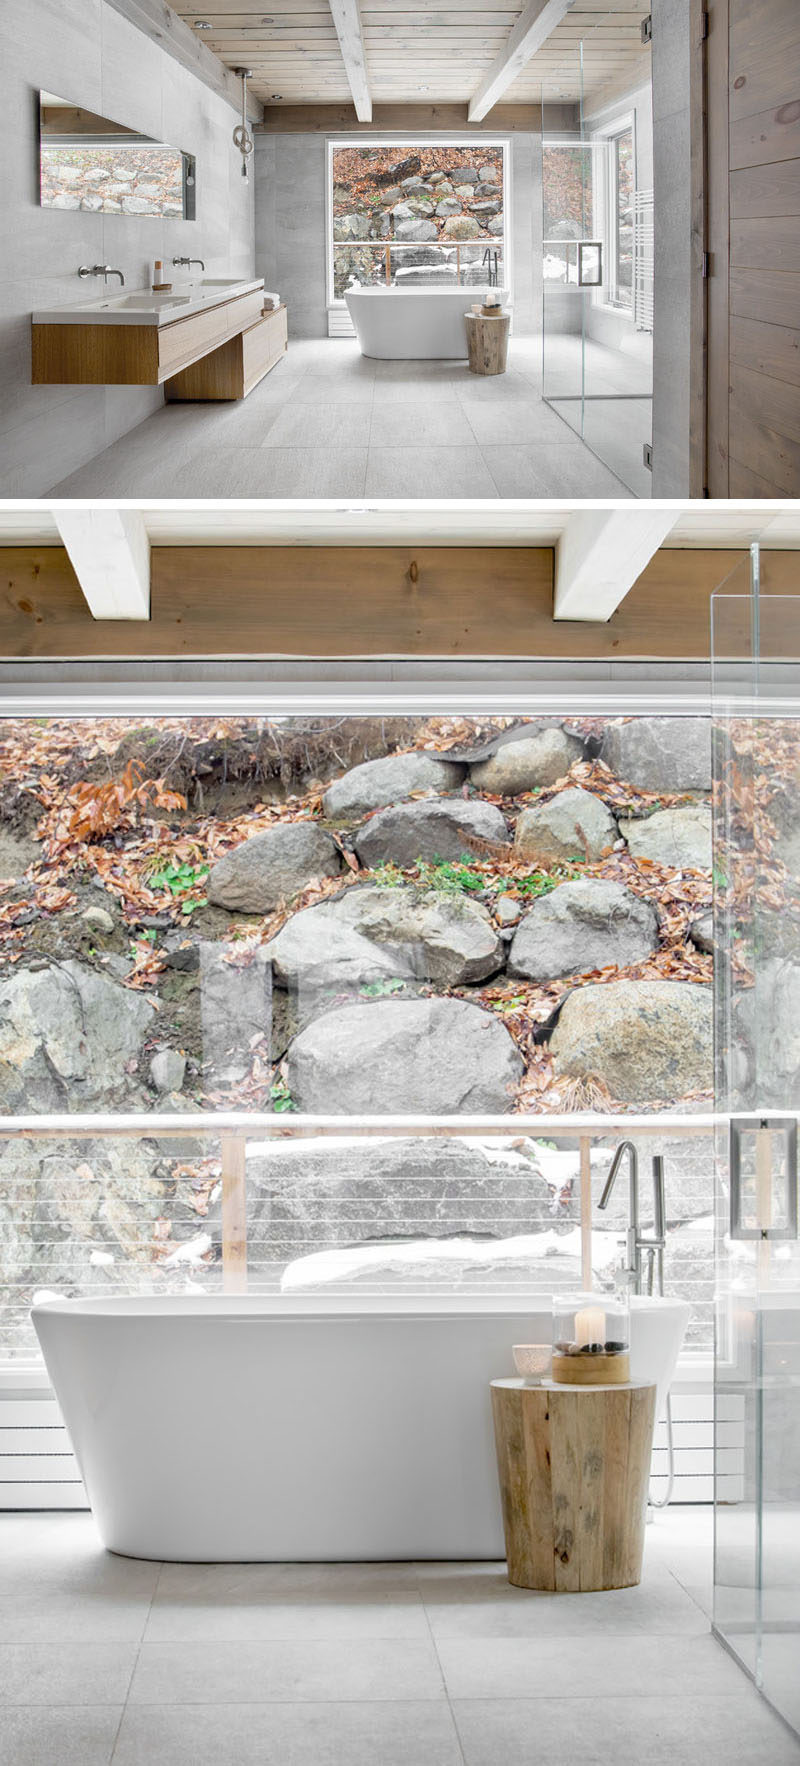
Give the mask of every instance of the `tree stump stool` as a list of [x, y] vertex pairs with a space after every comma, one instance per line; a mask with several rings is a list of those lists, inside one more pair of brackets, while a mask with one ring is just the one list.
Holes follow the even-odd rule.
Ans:
[[641, 1575], [657, 1386], [638, 1382], [610, 1387], [529, 1386], [517, 1378], [492, 1381], [491, 1390], [509, 1580], [514, 1586], [558, 1592], [596, 1591], [635, 1586]]
[[508, 342], [510, 326], [510, 314], [504, 313], [497, 317], [490, 317], [469, 312], [465, 316], [470, 371], [483, 376], [501, 374], [506, 371]]

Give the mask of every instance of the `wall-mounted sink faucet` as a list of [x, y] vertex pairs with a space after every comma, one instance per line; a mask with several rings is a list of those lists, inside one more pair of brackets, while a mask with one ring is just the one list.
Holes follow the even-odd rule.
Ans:
[[84, 266], [79, 267], [78, 274], [81, 278], [102, 275], [105, 283], [109, 275], [115, 275], [119, 277], [120, 285], [124, 286], [125, 279], [121, 270], [106, 265]]
[[188, 257], [173, 257], [172, 263], [174, 267], [190, 267], [194, 264], [198, 265], [203, 272], [205, 269], [205, 265], [203, 260], [199, 259], [192, 259]]
[[[652, 1162], [654, 1205], [654, 1236], [642, 1236], [640, 1225], [638, 1153], [633, 1143], [627, 1139], [617, 1147], [598, 1206], [600, 1210], [606, 1210], [623, 1159], [627, 1156], [629, 1171], [629, 1222], [626, 1234], [627, 1257], [626, 1273], [636, 1294], [653, 1293], [656, 1259], [658, 1259], [658, 1291], [663, 1293], [663, 1258], [666, 1226], [664, 1172], [663, 1155], [654, 1155]], [[649, 1257], [646, 1287], [644, 1277], [644, 1253]]]

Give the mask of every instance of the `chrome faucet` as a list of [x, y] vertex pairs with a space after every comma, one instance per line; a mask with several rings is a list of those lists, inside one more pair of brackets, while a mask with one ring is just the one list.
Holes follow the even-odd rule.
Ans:
[[203, 272], [205, 268], [204, 260], [199, 259], [192, 259], [188, 257], [173, 257], [172, 263], [174, 267], [190, 267], [194, 264], [198, 265]]
[[84, 278], [91, 276], [103, 275], [104, 283], [109, 275], [115, 275], [119, 277], [120, 285], [124, 286], [124, 276], [121, 270], [105, 265], [100, 265], [88, 266], [84, 265], [79, 268], [78, 273], [79, 277]]
[[[635, 1294], [653, 1294], [657, 1259], [658, 1265], [659, 1292], [663, 1292], [663, 1258], [666, 1226], [665, 1207], [664, 1162], [662, 1155], [653, 1155], [652, 1168], [654, 1203], [654, 1231], [652, 1236], [642, 1236], [640, 1221], [638, 1153], [633, 1143], [627, 1139], [617, 1147], [598, 1206], [600, 1210], [606, 1210], [623, 1159], [627, 1156], [629, 1171], [629, 1222], [626, 1234], [627, 1263], [625, 1273]], [[647, 1283], [644, 1287], [644, 1252], [648, 1258]]]

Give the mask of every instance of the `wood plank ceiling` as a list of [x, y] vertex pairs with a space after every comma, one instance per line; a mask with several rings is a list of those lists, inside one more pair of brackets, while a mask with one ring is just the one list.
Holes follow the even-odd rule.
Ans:
[[[506, 0], [467, 0], [362, 0], [361, 15], [373, 105], [468, 103], [524, 9]], [[246, 65], [253, 69], [252, 92], [268, 106], [350, 104], [351, 94], [328, 0], [211, 0], [206, 7], [179, 0], [173, 7], [228, 67]], [[640, 27], [652, 0], [575, 0], [570, 11], [503, 96], [503, 103], [576, 102], [581, 90], [580, 48], [583, 44], [583, 89], [590, 107], [632, 88], [649, 75], [649, 50], [642, 47]], [[483, 127], [491, 128], [491, 112]]]

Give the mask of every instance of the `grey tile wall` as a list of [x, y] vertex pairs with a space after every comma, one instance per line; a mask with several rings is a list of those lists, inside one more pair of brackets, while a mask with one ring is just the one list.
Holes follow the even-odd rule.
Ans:
[[[76, 279], [80, 263], [107, 262], [123, 269], [129, 289], [148, 282], [152, 258], [185, 255], [204, 258], [207, 275], [252, 274], [254, 257], [253, 176], [244, 182], [230, 136], [237, 119], [232, 108], [102, 0], [4, 0], [0, 15], [0, 54], [5, 74], [0, 126], [3, 178], [0, 184], [0, 232], [5, 243], [0, 263], [0, 496], [39, 496], [151, 414], [163, 402], [160, 388], [31, 387], [30, 380], [30, 314], [36, 307], [66, 303], [95, 288]], [[111, 118], [164, 138], [197, 156], [197, 218], [195, 222], [41, 210], [38, 200], [38, 89], [50, 90]]]

